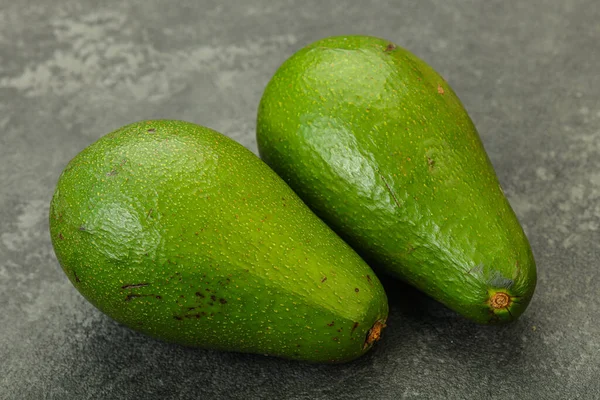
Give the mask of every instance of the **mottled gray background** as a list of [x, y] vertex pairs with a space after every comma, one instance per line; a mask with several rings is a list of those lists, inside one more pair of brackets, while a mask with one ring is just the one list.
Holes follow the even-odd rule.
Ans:
[[[247, 0], [194, 1], [0, 0], [0, 399], [185, 399], [189, 398], [394, 399], [600, 399], [600, 284], [599, 280], [600, 226], [600, 9], [596, 0], [460, 1], [354, 1], [330, 3], [324, 0], [289, 1]], [[476, 124], [503, 185], [531, 241], [540, 268], [537, 293], [527, 312], [512, 326], [476, 327], [413, 290], [390, 284], [391, 317], [384, 338], [371, 353], [351, 364], [335, 366], [310, 365], [251, 355], [225, 354], [164, 344], [128, 330], [98, 312], [77, 293], [59, 267], [52, 250], [47, 227], [48, 205], [60, 171], [73, 156], [100, 136], [133, 121], [151, 118], [177, 118], [203, 124], [225, 133], [255, 151], [255, 112], [264, 86], [279, 64], [302, 46], [325, 35], [359, 33], [382, 36], [415, 52], [442, 73], [458, 93]]]

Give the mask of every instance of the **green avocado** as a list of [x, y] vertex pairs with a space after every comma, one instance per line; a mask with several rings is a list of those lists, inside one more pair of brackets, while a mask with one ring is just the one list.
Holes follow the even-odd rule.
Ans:
[[508, 322], [518, 317], [528, 306], [536, 284], [536, 268], [530, 245], [502, 190], [475, 127], [460, 101], [444, 79], [424, 62], [408, 51], [380, 38], [361, 36], [342, 36], [322, 39], [298, 51], [280, 67], [265, 89], [258, 111], [257, 138], [260, 155], [314, 211], [354, 248], [373, 267], [406, 281], [471, 320], [485, 324]]
[[60, 176], [50, 209], [50, 233], [56, 255], [65, 273], [82, 295], [100, 310], [122, 324], [156, 338], [185, 345], [229, 351], [250, 352], [316, 362], [342, 362], [351, 360], [365, 353], [379, 337], [387, 316], [388, 306], [384, 290], [369, 266], [300, 200], [290, 188], [260, 159], [242, 146], [215, 131], [186, 122], [158, 120], [131, 124], [105, 136], [85, 149], [72, 160]]

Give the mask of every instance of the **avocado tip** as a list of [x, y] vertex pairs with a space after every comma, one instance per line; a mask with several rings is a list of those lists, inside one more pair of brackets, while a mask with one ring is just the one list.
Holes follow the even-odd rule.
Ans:
[[507, 293], [503, 292], [495, 292], [490, 298], [489, 303], [492, 308], [496, 310], [499, 309], [504, 309], [510, 306], [511, 302], [511, 298]]

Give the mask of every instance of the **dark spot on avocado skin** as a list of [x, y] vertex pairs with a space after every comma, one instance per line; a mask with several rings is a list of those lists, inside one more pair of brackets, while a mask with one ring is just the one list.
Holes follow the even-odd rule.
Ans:
[[182, 320], [182, 317], [175, 315], [174, 314], [173, 318], [180, 321]]
[[216, 301], [216, 296], [215, 295], [211, 295], [210, 298], [212, 301]]
[[427, 157], [427, 161], [429, 168], [430, 172], [431, 171], [433, 170], [435, 164], [435, 160], [434, 160], [429, 157]]
[[385, 52], [389, 52], [395, 49], [396, 49], [396, 47], [393, 43], [389, 43], [385, 49], [384, 50]]
[[372, 280], [370, 276], [371, 275], [366, 275], [367, 280], [371, 286], [373, 285]]
[[126, 296], [125, 301], [128, 302], [135, 298], [141, 297], [145, 296], [143, 295], [131, 293]]
[[82, 282], [81, 281], [76, 272], [77, 271], [73, 271], [74, 277], [76, 282], [78, 283]]
[[78, 229], [80, 230], [78, 231], [85, 231], [87, 230], [85, 226], [81, 225]]
[[60, 240], [64, 240], [64, 237], [62, 233], [60, 231], [58, 236]]
[[198, 292], [195, 293], [196, 296], [201, 298], [205, 298], [205, 297], [202, 293]]
[[359, 288], [355, 288], [354, 290], [357, 294], [359, 292]]
[[353, 334], [356, 329], [359, 325], [359, 322], [354, 322], [353, 326], [351, 330], [351, 334]]
[[327, 277], [325, 276], [321, 279], [321, 283], [324, 283], [327, 279]]
[[155, 128], [151, 128], [147, 130], [148, 133], [152, 133], [156, 132], [156, 129]]
[[331, 326], [330, 327], [334, 326], [335, 322], [336, 321], [332, 321], [332, 322], [327, 324], [327, 326]]
[[226, 304], [227, 302], [224, 298], [220, 298], [219, 301], [221, 304]]
[[140, 283], [136, 284], [130, 284], [122, 286], [121, 288], [125, 290], [127, 289], [131, 289], [145, 287], [149, 285], [149, 283]]
[[402, 208], [400, 203], [398, 199], [388, 183], [381, 173], [378, 170], [378, 174], [383, 182], [398, 208]]
[[112, 170], [105, 175], [109, 176], [114, 176], [118, 174], [118, 171], [115, 169]]

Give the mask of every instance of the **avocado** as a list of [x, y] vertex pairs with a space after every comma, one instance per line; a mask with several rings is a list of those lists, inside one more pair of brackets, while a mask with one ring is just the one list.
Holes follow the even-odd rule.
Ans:
[[503, 323], [516, 319], [528, 306], [536, 284], [536, 268], [529, 242], [506, 198], [474, 125], [460, 101], [445, 80], [427, 64], [408, 51], [384, 39], [365, 36], [341, 36], [322, 39], [298, 51], [279, 68], [266, 87], [258, 109], [257, 138], [260, 157], [278, 173], [309, 206], [319, 216], [341, 236], [375, 269], [404, 280], [471, 320], [484, 324]]
[[50, 207], [50, 233], [56, 255], [66, 275], [81, 294], [100, 310], [122, 324], [156, 338], [184, 345], [228, 351], [257, 353], [313, 362], [342, 362], [351, 360], [365, 353], [380, 336], [388, 311], [387, 299], [380, 282], [366, 263], [301, 201], [273, 171], [249, 150], [223, 135], [207, 128], [181, 121], [157, 120], [133, 123], [103, 137], [85, 149], [69, 162], [59, 179]]

